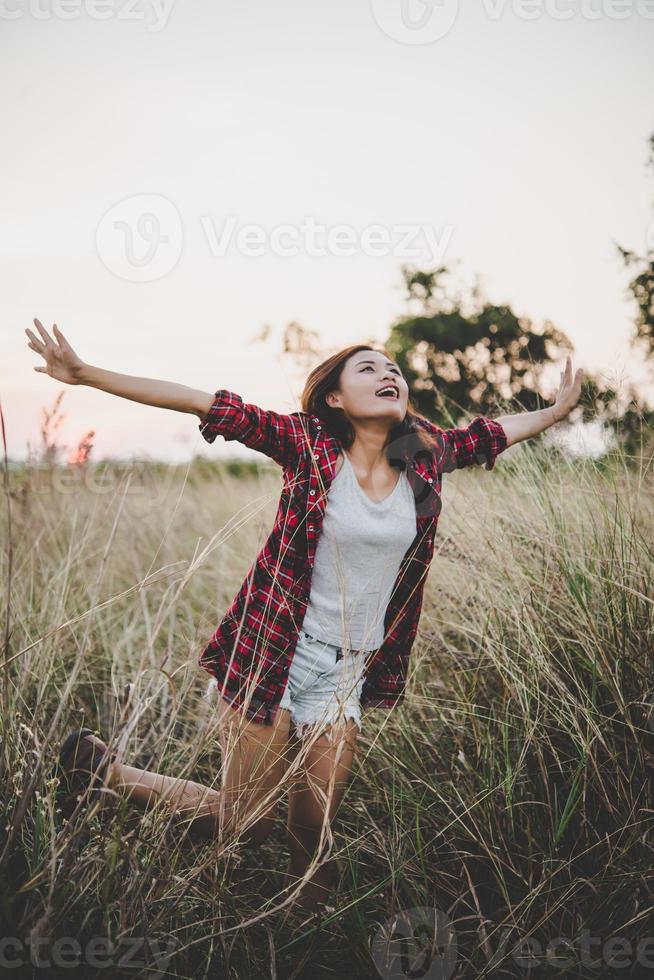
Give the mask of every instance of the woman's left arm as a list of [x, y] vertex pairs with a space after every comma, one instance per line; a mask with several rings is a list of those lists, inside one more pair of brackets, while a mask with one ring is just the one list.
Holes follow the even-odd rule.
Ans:
[[571, 359], [569, 355], [566, 360], [566, 365], [560, 376], [561, 380], [554, 405], [543, 409], [498, 417], [494, 420], [503, 426], [507, 436], [507, 446], [535, 436], [565, 418], [579, 401], [583, 376], [583, 369], [579, 368], [573, 376]]

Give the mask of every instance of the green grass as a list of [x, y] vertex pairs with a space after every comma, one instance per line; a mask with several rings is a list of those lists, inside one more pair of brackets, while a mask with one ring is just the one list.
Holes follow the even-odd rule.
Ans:
[[[64, 734], [82, 724], [124, 738], [125, 762], [215, 785], [221, 762], [211, 706], [202, 697], [208, 679], [196, 661], [272, 526], [282, 479], [276, 466], [230, 468], [197, 460], [189, 467], [104, 467], [109, 487], [102, 492], [88, 476], [57, 483], [52, 472], [11, 468], [2, 519], [3, 636], [10, 606], [2, 676], [2, 778], [0, 782], [0, 912], [3, 936], [89, 939], [136, 937], [176, 942], [163, 976], [291, 977], [307, 954], [300, 976], [376, 977], [370, 944], [381, 925], [400, 910], [437, 905], [457, 930], [456, 977], [529, 976], [510, 953], [513, 944], [533, 937], [543, 950], [559, 936], [574, 946], [569, 964], [552, 959], [533, 976], [642, 976], [635, 947], [654, 933], [652, 828], [654, 735], [645, 722], [647, 693], [653, 689], [654, 510], [651, 459], [627, 459], [619, 449], [601, 461], [566, 461], [534, 442], [506, 452], [491, 473], [474, 469], [445, 476], [443, 508], [404, 705], [394, 711], [366, 711], [354, 772], [333, 831], [342, 877], [333, 915], [320, 932], [306, 935], [279, 927], [273, 900], [286, 859], [284, 799], [273, 836], [253, 850], [193, 839], [158, 811], [140, 812], [121, 801], [101, 811], [85, 806], [70, 824], [58, 826], [50, 768]], [[597, 938], [591, 956], [605, 958], [601, 969], [574, 961], [584, 929]], [[632, 944], [626, 967], [609, 964], [611, 938]], [[49, 976], [108, 976], [87, 963]], [[127, 966], [110, 970], [111, 977], [149, 975]]]

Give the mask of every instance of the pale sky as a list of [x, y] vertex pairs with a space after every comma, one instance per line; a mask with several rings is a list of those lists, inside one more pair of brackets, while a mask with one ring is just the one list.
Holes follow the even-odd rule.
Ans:
[[[303, 378], [278, 356], [282, 329], [294, 319], [333, 347], [385, 336], [393, 319], [405, 312], [400, 266], [449, 264], [463, 286], [479, 275], [487, 297], [541, 324], [549, 319], [577, 345], [573, 365], [601, 372], [609, 379], [640, 376], [627, 344], [635, 313], [614, 241], [643, 254], [654, 213], [654, 175], [646, 166], [648, 137], [654, 128], [654, 0], [542, 0], [423, 5], [422, 0], [194, 2], [132, 5], [120, 0], [0, 0], [1, 158], [2, 347], [0, 389], [10, 456], [20, 460], [37, 440], [41, 413], [65, 389], [60, 440], [72, 446], [91, 427], [96, 433], [93, 457], [149, 455], [171, 461], [251, 453], [234, 443], [204, 443], [195, 417], [140, 405], [90, 388], [66, 386], [32, 370], [42, 359], [28, 348], [24, 330], [36, 315], [49, 330], [55, 321], [85, 361], [111, 370], [175, 381], [210, 392], [224, 386], [267, 408], [296, 411]], [[307, 224], [343, 229], [321, 253], [325, 234], [312, 241]], [[266, 323], [273, 329], [267, 344], [247, 345]], [[255, 225], [259, 255], [242, 231]]]

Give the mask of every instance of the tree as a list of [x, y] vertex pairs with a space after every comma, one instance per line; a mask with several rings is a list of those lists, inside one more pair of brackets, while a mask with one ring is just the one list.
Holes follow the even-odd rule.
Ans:
[[387, 347], [401, 368], [409, 384], [412, 398], [418, 410], [438, 423], [447, 426], [465, 411], [486, 415], [511, 402], [527, 411], [542, 407], [541, 380], [547, 364], [561, 359], [574, 348], [568, 337], [548, 321], [538, 330], [528, 317], [519, 317], [507, 305], [494, 305], [484, 300], [476, 286], [469, 298], [451, 294], [445, 282], [449, 270], [443, 266], [433, 270], [420, 270], [402, 266], [408, 301], [418, 302], [422, 307], [418, 315], [400, 318], [392, 325]]
[[[627, 268], [635, 267], [636, 273], [628, 285], [626, 290], [633, 296], [637, 310], [631, 342], [634, 349], [641, 350], [650, 367], [654, 364], [654, 219], [649, 222], [647, 238], [647, 250], [645, 255], [639, 255], [635, 251], [626, 249], [616, 243], [616, 247]], [[623, 409], [615, 420], [623, 441], [631, 451], [638, 452], [643, 443], [650, 448], [654, 442], [654, 413], [643, 401], [639, 394], [632, 390], [629, 402]], [[649, 156], [645, 165], [654, 168], [654, 132], [649, 136]]]
[[[633, 346], [644, 350], [645, 358], [650, 358], [654, 353], [654, 217], [649, 224], [647, 239], [647, 255], [641, 256], [631, 250], [624, 249], [620, 245], [616, 246], [627, 267], [636, 266], [637, 273], [628, 285], [627, 289], [632, 294], [637, 306], [634, 335], [632, 339]], [[647, 165], [654, 169], [654, 132], [649, 139], [650, 150]]]
[[290, 321], [283, 330], [282, 345], [282, 354], [291, 356], [298, 367], [304, 372], [310, 370], [323, 355], [317, 330], [305, 328], [296, 321]]
[[[518, 317], [509, 306], [492, 304], [485, 300], [476, 285], [469, 298], [448, 288], [445, 281], [449, 271], [443, 266], [431, 271], [402, 266], [408, 301], [422, 307], [418, 315], [400, 317], [392, 326], [386, 347], [401, 368], [408, 382], [412, 399], [420, 412], [445, 427], [459, 421], [464, 413], [491, 415], [500, 411], [534, 410], [550, 402], [542, 387], [543, 375], [548, 364], [561, 361], [574, 348], [568, 337], [548, 321], [538, 330], [528, 317]], [[569, 422], [599, 420], [610, 427], [629, 452], [650, 451], [654, 413], [647, 410], [633, 384], [618, 391], [601, 383], [598, 378], [586, 370], [579, 404], [569, 418]]]

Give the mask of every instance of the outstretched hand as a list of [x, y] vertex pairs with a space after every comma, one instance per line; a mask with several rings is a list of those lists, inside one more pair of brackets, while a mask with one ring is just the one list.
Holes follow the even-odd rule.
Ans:
[[575, 373], [573, 378], [571, 357], [567, 355], [565, 370], [560, 373], [560, 383], [553, 409], [556, 422], [560, 421], [568, 415], [578, 402], [581, 394], [581, 386], [584, 374], [583, 369], [579, 368]]
[[46, 373], [56, 380], [69, 384], [81, 384], [81, 372], [85, 364], [78, 356], [59, 329], [55, 323], [53, 327], [54, 341], [36, 317], [33, 321], [41, 336], [41, 340], [28, 328], [24, 329], [30, 340], [28, 347], [40, 354], [45, 359], [45, 365], [33, 367], [36, 372]]

